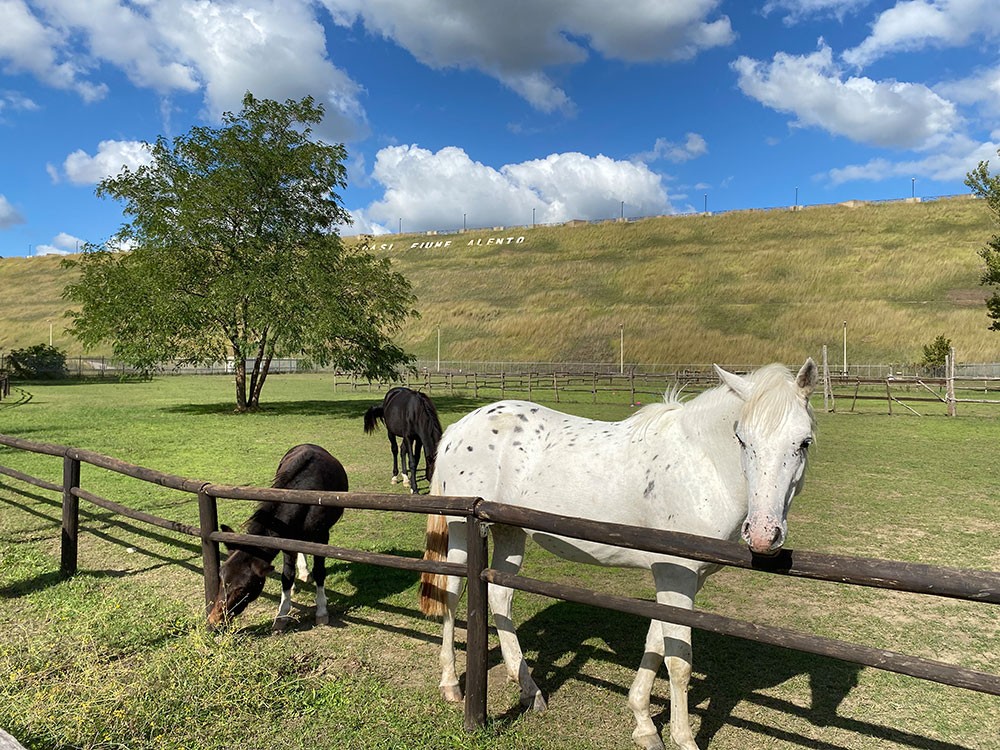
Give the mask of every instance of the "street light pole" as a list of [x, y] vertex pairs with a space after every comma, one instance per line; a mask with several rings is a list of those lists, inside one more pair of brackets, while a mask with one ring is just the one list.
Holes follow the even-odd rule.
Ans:
[[441, 356], [441, 329], [438, 325], [437, 334], [437, 372], [440, 372]]
[[847, 354], [847, 322], [846, 319], [843, 323], [843, 374], [845, 377], [848, 373]]
[[620, 374], [623, 374], [624, 370], [624, 326], [623, 322], [620, 326]]

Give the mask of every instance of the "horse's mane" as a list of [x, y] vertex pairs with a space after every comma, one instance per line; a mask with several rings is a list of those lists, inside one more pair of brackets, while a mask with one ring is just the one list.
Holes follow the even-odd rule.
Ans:
[[[742, 406], [740, 420], [767, 430], [776, 427], [785, 419], [793, 404], [802, 403], [803, 398], [792, 374], [785, 366], [776, 363], [764, 366], [746, 376], [754, 385], [750, 398]], [[702, 409], [710, 410], [731, 395], [725, 383], [705, 391], [693, 398], [682, 399], [682, 385], [676, 384], [665, 393], [663, 401], [645, 406], [626, 419], [637, 431], [660, 427], [664, 421], [678, 418], [682, 413]], [[805, 403], [815, 430], [815, 422], [813, 414], [806, 398]]]
[[429, 396], [421, 392], [417, 392], [418, 399], [424, 412], [428, 417], [436, 430], [436, 437], [440, 438], [442, 431], [442, 427], [435, 405]]
[[804, 403], [810, 417], [811, 427], [815, 431], [815, 419], [807, 398], [803, 397], [802, 393], [792, 373], [781, 364], [772, 364], [763, 367], [747, 376], [754, 386], [751, 396], [744, 405], [741, 415], [741, 421], [766, 430], [777, 428], [787, 417], [793, 407]]

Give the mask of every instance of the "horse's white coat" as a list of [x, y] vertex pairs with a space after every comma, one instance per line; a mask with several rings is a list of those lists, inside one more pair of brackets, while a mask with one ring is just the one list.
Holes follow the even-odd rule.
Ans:
[[[447, 429], [439, 447], [431, 494], [468, 495], [557, 514], [649, 528], [674, 530], [722, 539], [743, 538], [754, 552], [767, 553], [776, 550], [784, 541], [789, 504], [801, 485], [814, 424], [807, 400], [816, 382], [816, 366], [810, 358], [794, 378], [785, 368], [774, 364], [745, 377], [718, 370], [724, 384], [682, 404], [673, 394], [620, 422], [602, 422], [567, 415], [526, 401], [504, 401], [477, 409]], [[691, 673], [690, 628], [653, 621], [649, 629], [644, 657], [628, 696], [637, 724], [632, 738], [643, 748], [663, 748], [650, 716], [649, 695], [660, 660], [664, 660], [670, 673], [671, 737], [683, 750], [697, 750], [689, 724], [686, 695]], [[718, 567], [703, 563], [528, 531], [540, 545], [568, 559], [595, 564], [652, 569], [659, 602], [690, 609], [704, 578]], [[511, 619], [512, 589], [490, 585], [489, 597], [508, 674], [521, 685], [521, 701], [541, 711], [546, 704], [526, 665]], [[450, 578], [441, 652], [442, 694], [449, 700], [461, 699], [454, 650], [454, 615], [464, 579]], [[523, 560], [525, 530], [493, 525], [493, 568], [516, 573]], [[449, 562], [465, 562], [466, 555], [464, 519], [449, 518]]]

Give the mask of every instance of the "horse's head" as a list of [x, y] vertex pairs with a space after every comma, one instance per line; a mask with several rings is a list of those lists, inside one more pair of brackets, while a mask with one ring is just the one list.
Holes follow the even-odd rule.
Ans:
[[767, 366], [747, 377], [742, 377], [716, 368], [724, 384], [742, 399], [743, 404], [734, 432], [734, 440], [738, 442], [742, 453], [741, 460], [748, 491], [748, 512], [742, 527], [742, 537], [754, 554], [774, 555], [784, 543], [787, 531], [787, 515], [792, 499], [801, 487], [806, 466], [808, 449], [814, 438], [814, 422], [809, 400], [817, 379], [817, 366], [810, 357], [794, 377], [782, 366]]
[[[237, 548], [231, 550], [220, 572], [219, 591], [208, 615], [208, 626], [214, 629], [243, 612], [250, 603], [260, 596], [265, 584], [266, 576], [273, 570], [273, 566], [267, 561], [255, 556], [243, 549]], [[227, 526], [221, 526], [223, 531], [232, 532]]]

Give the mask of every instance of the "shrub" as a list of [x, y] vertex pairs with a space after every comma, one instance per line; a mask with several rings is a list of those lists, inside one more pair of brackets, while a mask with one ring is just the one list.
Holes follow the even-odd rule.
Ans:
[[13, 376], [29, 379], [54, 379], [65, 378], [68, 373], [66, 367], [66, 356], [64, 352], [50, 345], [40, 344], [28, 348], [13, 350], [9, 354], [8, 363]]
[[946, 362], [946, 358], [950, 351], [952, 341], [943, 335], [939, 335], [929, 344], [923, 346], [923, 358], [921, 365], [932, 370], [936, 373], [941, 372]]

